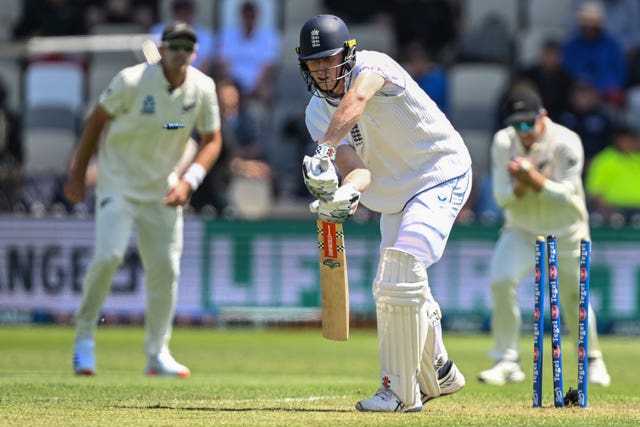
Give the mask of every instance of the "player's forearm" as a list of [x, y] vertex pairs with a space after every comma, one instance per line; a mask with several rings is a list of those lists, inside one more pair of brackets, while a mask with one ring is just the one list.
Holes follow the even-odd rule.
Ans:
[[80, 140], [70, 168], [70, 176], [77, 178], [81, 178], [85, 175], [89, 163], [92, 157], [96, 153], [104, 129], [107, 124], [112, 118], [111, 114], [98, 103], [92, 110], [81, 133]]
[[370, 72], [362, 72], [356, 79], [352, 88], [348, 90], [339, 105], [330, 122], [329, 127], [322, 142], [328, 143], [335, 147], [340, 143], [356, 124], [364, 111], [368, 101], [382, 88], [385, 82], [384, 78], [378, 73]]
[[323, 143], [328, 143], [335, 147], [340, 143], [357, 123], [361, 116], [366, 106], [367, 101], [364, 97], [360, 97], [355, 94], [348, 93], [342, 101], [332, 118], [324, 138]]
[[86, 173], [87, 168], [92, 156], [96, 153], [104, 125], [93, 120], [89, 120], [82, 132], [78, 146], [71, 165], [70, 174], [79, 177], [83, 177]]
[[222, 146], [222, 143], [220, 131], [216, 131], [216, 132], [203, 135], [202, 141], [205, 141], [200, 148], [195, 157], [193, 163], [199, 163], [206, 171], [210, 170], [217, 160], [220, 154]]
[[525, 182], [533, 189], [539, 193], [545, 186], [545, 182], [548, 180], [545, 176], [534, 168], [532, 168]]
[[367, 189], [371, 182], [371, 173], [352, 147], [349, 145], [343, 144], [338, 148], [336, 158], [336, 165], [343, 175], [343, 184], [349, 182], [353, 184], [357, 190], [361, 192]]
[[345, 176], [342, 181], [343, 185], [346, 183], [351, 183], [355, 188], [357, 190], [361, 192], [365, 191], [369, 186], [371, 182], [371, 174], [369, 170], [363, 168], [355, 169]]

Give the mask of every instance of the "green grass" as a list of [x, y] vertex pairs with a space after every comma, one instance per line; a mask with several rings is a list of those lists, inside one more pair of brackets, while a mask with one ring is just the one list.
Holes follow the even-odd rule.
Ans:
[[[487, 335], [446, 335], [446, 343], [451, 355], [468, 379], [462, 392], [429, 402], [419, 414], [383, 414], [359, 413], [353, 408], [356, 401], [370, 396], [377, 387], [378, 367], [377, 344], [374, 330], [354, 330], [348, 342], [333, 342], [322, 339], [318, 329], [278, 330], [224, 330], [175, 328], [172, 343], [174, 356], [192, 369], [190, 379], [148, 378], [143, 376], [142, 332], [140, 328], [102, 327], [97, 336], [98, 375], [94, 377], [76, 377], [71, 374], [71, 350], [74, 330], [69, 327], [0, 327], [0, 426], [106, 426], [167, 426], [200, 425], [293, 426], [446, 425], [450, 426], [611, 425], [640, 425], [640, 371], [637, 358], [640, 339], [601, 338], [613, 382], [610, 388], [589, 387], [589, 408], [553, 408], [548, 350], [545, 356], [544, 409], [531, 409], [531, 375], [524, 383], [498, 387], [477, 383], [476, 373], [490, 366], [486, 356], [491, 341]], [[576, 365], [571, 343], [565, 342], [564, 377], [566, 390], [577, 383]], [[526, 374], [531, 371], [531, 351], [523, 351]], [[522, 349], [532, 348], [532, 341], [522, 340]]]

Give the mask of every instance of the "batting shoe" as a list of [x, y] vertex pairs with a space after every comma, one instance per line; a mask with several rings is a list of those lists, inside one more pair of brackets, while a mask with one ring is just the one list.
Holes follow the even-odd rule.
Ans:
[[604, 387], [608, 387], [611, 382], [611, 378], [609, 374], [602, 358], [598, 357], [596, 358], [588, 358], [588, 379], [589, 383], [596, 384]]
[[190, 376], [190, 370], [185, 366], [177, 362], [168, 351], [165, 351], [153, 356], [148, 356], [147, 361], [147, 366], [145, 371], [145, 375], [150, 376], [171, 376], [175, 377], [186, 378]]
[[89, 338], [76, 338], [74, 343], [73, 360], [73, 367], [75, 375], [83, 375], [90, 376], [96, 374], [96, 365], [94, 352], [95, 348], [95, 343], [93, 339]]
[[[435, 366], [441, 393], [439, 397], [455, 393], [463, 388], [466, 383], [465, 377], [450, 358], [444, 363], [441, 362], [442, 359], [437, 359]], [[421, 392], [421, 400], [423, 404], [432, 399], [433, 397], [429, 396]]]
[[517, 362], [506, 360], [501, 360], [490, 369], [481, 372], [478, 376], [479, 381], [489, 384], [502, 386], [508, 382], [518, 383], [524, 381], [526, 377], [519, 363]]
[[362, 412], [419, 412], [422, 408], [422, 403], [417, 394], [416, 399], [416, 404], [412, 406], [407, 406], [400, 400], [398, 396], [389, 389], [384, 387], [379, 388], [374, 396], [368, 399], [362, 400], [356, 403], [355, 408]]

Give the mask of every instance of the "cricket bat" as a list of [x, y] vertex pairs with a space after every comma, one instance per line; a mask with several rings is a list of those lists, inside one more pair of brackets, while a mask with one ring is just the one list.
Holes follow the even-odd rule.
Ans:
[[161, 57], [157, 47], [154, 41], [150, 39], [145, 39], [141, 46], [141, 50], [146, 62], [152, 64], [160, 61]]
[[346, 256], [343, 227], [342, 223], [333, 223], [317, 219], [317, 226], [322, 308], [322, 332], [324, 338], [335, 340], [347, 340], [349, 336], [349, 295]]

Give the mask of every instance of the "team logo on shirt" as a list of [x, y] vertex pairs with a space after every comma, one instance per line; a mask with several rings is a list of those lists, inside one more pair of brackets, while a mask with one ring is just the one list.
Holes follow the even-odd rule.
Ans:
[[147, 95], [144, 100], [143, 103], [141, 113], [144, 114], [148, 115], [155, 114], [155, 100], [152, 95]]
[[196, 106], [196, 102], [194, 101], [188, 104], [183, 105], [182, 109], [184, 113], [188, 112]]
[[359, 147], [363, 144], [364, 140], [357, 124], [350, 130], [351, 137], [355, 147]]

